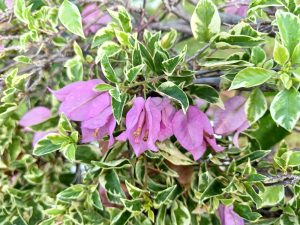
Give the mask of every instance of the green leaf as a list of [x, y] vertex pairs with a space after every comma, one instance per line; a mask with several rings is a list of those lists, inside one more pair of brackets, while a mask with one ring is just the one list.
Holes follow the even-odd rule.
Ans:
[[191, 20], [191, 27], [194, 37], [200, 41], [205, 42], [209, 42], [212, 37], [216, 34], [220, 32], [221, 24], [221, 20], [217, 8], [211, 0], [200, 0], [197, 5], [192, 15]]
[[100, 156], [99, 153], [99, 149], [96, 147], [92, 145], [77, 145], [76, 152], [76, 160], [82, 162], [87, 163], [91, 163], [91, 161], [99, 160]]
[[13, 3], [13, 7], [15, 16], [21, 21], [25, 23], [27, 22], [27, 20], [24, 16], [25, 11], [26, 7], [25, 2], [24, 0], [14, 0]]
[[129, 160], [127, 159], [118, 159], [120, 160], [115, 160], [107, 162], [103, 162], [93, 161], [92, 164], [93, 164], [100, 168], [105, 169], [118, 169], [127, 168], [132, 166]]
[[136, 40], [136, 42], [132, 55], [132, 62], [133, 66], [137, 66], [142, 64], [142, 59], [141, 50], [140, 50], [138, 42]]
[[128, 210], [124, 210], [122, 211], [114, 217], [111, 223], [111, 225], [126, 225], [131, 217], [132, 216], [131, 212], [127, 211]]
[[262, 199], [260, 197], [256, 192], [253, 187], [249, 184], [248, 183], [244, 183], [245, 189], [247, 193], [252, 200], [253, 201], [254, 201], [256, 205], [260, 205], [262, 203]]
[[115, 88], [109, 90], [109, 93], [110, 95], [115, 101], [120, 102], [121, 102], [121, 94], [119, 89], [117, 85]]
[[154, 200], [154, 206], [155, 208], [159, 208], [160, 206], [164, 204], [169, 203], [170, 199], [170, 198], [175, 191], [177, 186], [178, 185], [173, 185], [175, 186], [172, 186], [161, 191], [157, 192], [157, 193]]
[[246, 116], [247, 114], [247, 120], [252, 124], [254, 123], [262, 117], [266, 112], [268, 108], [267, 103], [267, 102], [262, 91], [259, 88], [255, 88], [251, 93], [245, 104]]
[[102, 57], [101, 61], [101, 65], [102, 71], [106, 78], [110, 81], [114, 83], [117, 83], [118, 81], [118, 79], [111, 65], [107, 56], [106, 55]]
[[72, 81], [81, 81], [83, 78], [83, 66], [82, 62], [78, 56], [77, 56], [73, 58], [72, 58], [67, 61], [66, 61], [65, 65], [68, 78]]
[[129, 82], [131, 82], [135, 80], [137, 76], [141, 71], [144, 67], [144, 64], [143, 64], [136, 66], [129, 69], [125, 74], [126, 77]]
[[286, 162], [286, 166], [290, 167], [299, 166], [300, 164], [300, 152], [294, 151], [288, 151], [284, 153], [281, 157]]
[[300, 21], [299, 17], [289, 12], [286, 12], [279, 10], [276, 13], [276, 19], [278, 26], [280, 36], [283, 44], [288, 50], [291, 56], [294, 50], [294, 49], [299, 42], [300, 40]]
[[182, 108], [184, 112], [186, 112], [189, 106], [189, 102], [187, 97], [184, 91], [175, 84], [173, 82], [167, 81], [163, 83], [157, 88], [157, 91], [175, 100], [180, 103]]
[[253, 131], [248, 132], [249, 135], [257, 140], [259, 144], [261, 149], [269, 149], [284, 138], [286, 136], [290, 133], [283, 128], [277, 125], [272, 118], [270, 114], [271, 113], [267, 113], [257, 122], [257, 126], [256, 129], [252, 130]]
[[187, 207], [180, 201], [174, 201], [171, 208], [171, 220], [173, 225], [190, 225], [191, 223], [191, 216], [189, 211]]
[[196, 164], [196, 163], [184, 154], [180, 152], [178, 148], [171, 142], [171, 141], [167, 140], [163, 142], [157, 142], [156, 144], [160, 151], [160, 153], [162, 156], [173, 164], [176, 165], [192, 165]]
[[115, 34], [114, 30], [110, 27], [104, 27], [100, 29], [99, 29], [96, 33], [93, 39], [92, 44], [92, 48], [94, 48], [101, 45], [105, 42], [108, 41], [112, 41], [115, 36]]
[[284, 65], [289, 59], [290, 56], [289, 53], [288, 49], [281, 44], [281, 43], [276, 40], [275, 39], [275, 44], [273, 53], [273, 57], [276, 62], [280, 65]]
[[77, 56], [83, 61], [84, 61], [84, 58], [81, 48], [76, 41], [74, 41], [73, 46], [74, 51]]
[[209, 183], [209, 184], [201, 195], [200, 197], [200, 201], [204, 201], [205, 199], [220, 195], [223, 193], [223, 189], [227, 186], [224, 185], [224, 180], [226, 180], [222, 177], [217, 177]]
[[295, 48], [292, 54], [292, 56], [291, 60], [292, 64], [300, 64], [300, 43], [298, 43]]
[[212, 103], [212, 104], [220, 102], [219, 93], [212, 87], [208, 85], [202, 84], [197, 84], [189, 86], [190, 94], [195, 96], [208, 102], [208, 103]]
[[128, 33], [121, 31], [115, 30], [116, 37], [118, 41], [121, 45], [126, 46], [130, 45], [129, 37], [130, 39], [130, 37]]
[[108, 91], [112, 89], [114, 89], [114, 87], [109, 84], [103, 83], [96, 85], [94, 88], [95, 91], [104, 92], [104, 91]]
[[245, 163], [249, 161], [247, 160], [254, 161], [258, 159], [262, 158], [269, 154], [272, 151], [270, 150], [257, 150], [253, 152], [252, 152], [241, 157], [236, 160], [236, 164], [239, 165], [243, 163]]
[[96, 64], [99, 63], [104, 56], [111, 57], [115, 55], [121, 51], [121, 50], [120, 46], [116, 43], [112, 41], [106, 41], [99, 47], [97, 51], [97, 55], [95, 59]]
[[132, 198], [137, 198], [144, 194], [145, 193], [150, 193], [146, 190], [145, 190], [138, 188], [135, 186], [134, 186], [131, 184], [126, 180], [125, 181], [126, 187], [128, 191], [128, 192]]
[[67, 136], [70, 132], [74, 131], [74, 128], [73, 128], [71, 123], [67, 117], [62, 113], [60, 116], [59, 123], [58, 122], [58, 127], [57, 127], [60, 133]]
[[142, 203], [143, 199], [139, 198], [138, 199], [134, 199], [130, 200], [126, 199], [121, 199], [122, 202], [126, 210], [127, 210], [133, 213], [139, 213], [143, 211]]
[[58, 17], [61, 22], [70, 32], [75, 34], [83, 38], [85, 38], [83, 31], [81, 20], [82, 22], [82, 20], [80, 12], [76, 5], [74, 3], [67, 1], [69, 0], [64, 0], [60, 7], [59, 8]]
[[252, 212], [252, 211], [249, 205], [244, 204], [240, 203], [234, 203], [234, 210], [238, 215], [247, 220], [253, 222], [258, 220], [261, 216], [260, 214], [256, 212]]
[[32, 59], [26, 56], [20, 55], [22, 56], [18, 56], [13, 59], [17, 62], [20, 62], [26, 64], [30, 64], [32, 61]]
[[118, 101], [114, 98], [112, 98], [112, 106], [114, 118], [115, 118], [118, 124], [119, 124], [122, 118], [123, 110], [127, 100], [127, 95], [125, 94], [121, 94], [120, 97], [120, 101]]
[[242, 70], [237, 74], [232, 82], [231, 86], [229, 90], [237, 89], [240, 88], [244, 87], [247, 88], [256, 86], [260, 85], [264, 83], [268, 80], [273, 76], [274, 76], [274, 72], [270, 70], [262, 69], [264, 68], [254, 67], [249, 67], [251, 68], [246, 68]]
[[172, 75], [174, 72], [177, 66], [184, 58], [186, 54], [187, 48], [186, 46], [185, 46], [181, 53], [178, 55], [174, 57], [163, 61], [162, 64], [164, 68], [165, 73], [168, 75]]
[[14, 103], [5, 103], [1, 105], [0, 106], [0, 120], [4, 119], [11, 115], [17, 108], [17, 105]]
[[73, 143], [69, 143], [71, 144], [68, 144], [61, 149], [61, 150], [66, 158], [72, 162], [76, 161], [75, 160], [76, 150], [76, 145]]
[[155, 71], [155, 67], [153, 59], [149, 52], [143, 44], [139, 43], [139, 46], [140, 52], [145, 62], [149, 68], [153, 71]]
[[277, 124], [289, 131], [291, 131], [295, 126], [300, 116], [300, 93], [293, 87], [288, 90], [283, 90], [278, 93], [273, 100], [270, 107], [271, 116]]
[[107, 196], [110, 201], [114, 203], [121, 203], [121, 201], [120, 199], [125, 197], [125, 195], [121, 187], [121, 185], [118, 176], [114, 170], [113, 169], [111, 170], [107, 170], [103, 171], [99, 178], [101, 185], [103, 185], [105, 188], [107, 192]]
[[162, 48], [167, 49], [171, 48], [175, 42], [177, 37], [177, 31], [175, 29], [171, 28], [171, 30], [163, 36], [160, 43], [161, 43]]
[[57, 198], [62, 201], [68, 202], [73, 201], [79, 201], [81, 197], [82, 198], [84, 194], [85, 186], [81, 184], [76, 184], [78, 185], [74, 185], [70, 187], [69, 187], [61, 192], [57, 194]]
[[97, 209], [102, 210], [103, 210], [103, 207], [99, 193], [100, 192], [96, 189], [92, 194], [91, 197], [93, 204]]
[[258, 46], [254, 46], [256, 47], [252, 48], [251, 54], [250, 61], [251, 62], [255, 65], [258, 65], [263, 63], [266, 59], [266, 54], [264, 50], [260, 47]]
[[50, 134], [40, 140], [36, 143], [33, 150], [33, 154], [37, 156], [40, 156], [54, 152], [60, 149], [61, 144], [56, 144], [52, 143], [52, 142], [49, 138], [51, 135], [53, 138], [58, 135], [56, 134]]
[[259, 195], [262, 200], [262, 202], [259, 206], [259, 208], [260, 208], [268, 206], [273, 206], [278, 204], [284, 197], [284, 186], [282, 185], [278, 185], [276, 186], [271, 186], [265, 187], [264, 191], [261, 193]]
[[125, 32], [130, 33], [132, 30], [131, 18], [129, 14], [126, 9], [122, 6], [118, 6], [118, 11], [116, 12], [109, 10], [108, 11], [112, 18], [118, 22], [118, 23]]

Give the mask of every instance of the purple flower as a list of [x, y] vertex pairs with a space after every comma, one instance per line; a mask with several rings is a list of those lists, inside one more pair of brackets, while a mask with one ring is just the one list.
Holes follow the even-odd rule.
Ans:
[[[247, 14], [249, 0], [244, 0], [240, 1], [234, 0], [232, 0], [229, 2], [230, 6], [226, 7], [224, 10], [224, 12], [228, 14], [237, 15], [243, 17], [245, 17]], [[234, 4], [235, 2], [236, 4], [236, 5]], [[241, 3], [243, 4], [238, 4]]]
[[62, 102], [59, 109], [59, 113], [64, 113], [70, 120], [77, 121], [81, 121], [82, 138], [81, 142], [84, 143], [99, 140], [107, 134], [110, 136], [109, 145], [110, 147], [114, 141], [113, 136], [113, 132], [116, 125], [116, 121], [113, 116], [111, 105], [111, 98], [108, 92], [97, 92], [92, 89], [98, 84], [103, 83], [103, 81], [99, 79], [93, 79], [95, 80], [84, 81], [80, 81], [72, 83], [57, 91], [50, 90], [58, 100]]
[[[19, 122], [19, 125], [25, 128], [25, 130], [29, 131], [30, 129], [29, 127], [43, 122], [45, 121], [51, 117], [51, 112], [48, 108], [39, 106], [41, 107], [36, 107], [30, 110], [26, 113], [23, 116]], [[50, 133], [53, 133], [53, 131], [42, 131], [38, 132], [35, 132], [33, 138], [32, 144], [33, 146], [41, 139], [45, 136]]]
[[133, 107], [129, 111], [126, 116], [126, 129], [117, 139], [121, 141], [129, 140], [129, 141], [137, 157], [147, 150], [157, 151], [158, 150], [154, 143], [158, 140], [162, 141], [168, 138], [173, 135], [171, 122], [174, 114], [175, 110], [167, 98], [153, 97], [149, 97], [146, 101], [143, 97], [138, 97], [134, 99]]
[[233, 142], [236, 147], [239, 147], [238, 142], [239, 134], [245, 130], [250, 126], [246, 118], [245, 107], [244, 108], [245, 101], [246, 101], [244, 97], [240, 96], [234, 96], [226, 101], [224, 105], [226, 110], [218, 109], [215, 111], [214, 124], [214, 129], [215, 133], [224, 136], [231, 135], [229, 134], [235, 133], [233, 138]]
[[207, 116], [202, 112], [195, 106], [190, 106], [186, 114], [184, 114], [182, 110], [177, 111], [172, 121], [174, 134], [180, 144], [192, 154], [195, 160], [198, 160], [205, 152], [207, 145], [211, 145], [209, 146], [216, 151], [222, 151], [225, 149], [217, 144], [214, 135], [213, 129]]
[[82, 19], [84, 27], [84, 31], [85, 35], [89, 35], [91, 32], [92, 34], [97, 32], [99, 28], [103, 27], [103, 26], [107, 25], [107, 23], [111, 21], [111, 17], [106, 13], [101, 12], [101, 11], [97, 5], [96, 3], [93, 3], [88, 5], [83, 9], [82, 14]]
[[231, 206], [219, 205], [219, 206], [218, 210], [221, 223], [221, 225], [244, 225], [244, 221], [238, 214], [233, 211], [233, 206]]

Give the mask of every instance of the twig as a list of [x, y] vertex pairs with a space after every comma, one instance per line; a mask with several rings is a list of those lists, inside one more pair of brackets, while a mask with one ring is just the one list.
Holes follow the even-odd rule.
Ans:
[[210, 43], [205, 44], [201, 49], [200, 49], [192, 56], [185, 61], [189, 62], [195, 59], [210, 47]]
[[289, 185], [293, 185], [300, 181], [300, 175], [288, 174], [283, 175], [271, 176], [268, 177], [269, 179], [265, 181], [264, 182], [266, 186], [282, 185], [286, 186]]

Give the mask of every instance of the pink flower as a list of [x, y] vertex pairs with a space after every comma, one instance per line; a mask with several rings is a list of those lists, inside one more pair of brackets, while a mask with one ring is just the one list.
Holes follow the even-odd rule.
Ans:
[[[230, 6], [226, 7], [224, 10], [224, 12], [228, 14], [237, 15], [243, 17], [245, 17], [247, 14], [249, 0], [238, 0], [240, 1], [234, 0], [232, 0], [229, 2]], [[233, 4], [236, 3], [236, 5]], [[243, 4], [238, 4], [241, 3]]]
[[[19, 122], [19, 125], [25, 128], [25, 130], [29, 131], [30, 129], [29, 127], [43, 122], [45, 121], [51, 117], [51, 112], [48, 108], [39, 106], [41, 107], [36, 107], [30, 110], [26, 113], [23, 116]], [[50, 133], [53, 133], [53, 131], [38, 131], [40, 132], [35, 132], [32, 143], [33, 146], [41, 139], [45, 136]]]
[[209, 145], [216, 151], [222, 151], [225, 149], [217, 144], [214, 135], [213, 129], [207, 116], [202, 112], [195, 106], [190, 106], [186, 114], [184, 114], [182, 110], [177, 111], [172, 121], [174, 134], [180, 144], [192, 154], [195, 160], [198, 160], [205, 152], [207, 145]]
[[231, 206], [219, 205], [218, 212], [219, 212], [219, 216], [221, 221], [221, 225], [244, 225], [244, 221], [238, 214], [233, 211], [233, 206]]
[[91, 33], [96, 33], [98, 30], [99, 29], [104, 26], [108, 24], [107, 23], [111, 21], [111, 17], [106, 13], [101, 12], [101, 11], [97, 5], [96, 3], [93, 3], [88, 5], [83, 9], [82, 14], [82, 20], [83, 22], [85, 35], [89, 35]]
[[239, 134], [245, 130], [250, 126], [246, 118], [245, 107], [244, 108], [245, 101], [246, 101], [244, 97], [240, 96], [234, 96], [226, 101], [224, 105], [226, 110], [218, 109], [215, 111], [214, 124], [214, 129], [215, 133], [220, 135], [225, 136], [229, 135], [235, 132], [233, 139], [233, 142], [236, 147], [239, 147], [238, 142]]
[[158, 150], [154, 143], [158, 140], [162, 141], [168, 138], [173, 134], [171, 122], [175, 111], [174, 107], [170, 103], [169, 99], [165, 98], [155, 97], [150, 97], [146, 100], [141, 97], [137, 97], [134, 101], [133, 107], [129, 111], [126, 116], [126, 129], [117, 139], [121, 141], [129, 140], [129, 141], [137, 157], [147, 150], [157, 151]]
[[103, 81], [99, 79], [93, 79], [95, 80], [84, 81], [80, 81], [72, 83], [57, 91], [50, 90], [58, 100], [62, 102], [59, 109], [59, 113], [64, 113], [70, 120], [77, 121], [81, 121], [82, 138], [81, 142], [84, 143], [99, 140], [107, 134], [110, 136], [109, 145], [110, 147], [114, 141], [113, 136], [113, 132], [116, 125], [116, 121], [113, 116], [111, 105], [111, 98], [108, 92], [97, 92], [92, 89], [98, 84], [103, 83]]
[[13, 9], [13, 0], [5, 0], [5, 4], [8, 9]]

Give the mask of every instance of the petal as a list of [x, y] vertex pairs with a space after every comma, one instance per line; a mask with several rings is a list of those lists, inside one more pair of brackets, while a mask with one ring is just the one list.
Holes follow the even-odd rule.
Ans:
[[156, 142], [158, 138], [158, 134], [160, 130], [161, 113], [158, 105], [156, 99], [152, 99], [151, 97], [149, 98], [148, 98], [145, 104], [146, 114], [146, 130], [147, 128], [149, 133], [148, 135], [148, 139], [147, 141], [149, 149], [153, 151], [157, 151], [157, 147], [155, 146], [155, 142]]
[[206, 146], [207, 147], [205, 142], [203, 141], [200, 147], [199, 147], [195, 149], [190, 150], [191, 154], [192, 154], [195, 161], [201, 158], [204, 154], [206, 150]]
[[244, 225], [244, 221], [238, 214], [234, 212], [233, 207], [234, 206], [224, 206], [220, 207], [219, 205], [219, 216], [221, 220], [221, 224], [224, 225]]
[[92, 79], [94, 80], [84, 81], [80, 81], [72, 83], [68, 85], [67, 85], [61, 89], [56, 91], [49, 89], [50, 92], [60, 101], [64, 101], [67, 96], [72, 92], [76, 93], [77, 92], [84, 92], [89, 89], [91, 89], [96, 85], [100, 83], [105, 83], [100, 79]]
[[240, 96], [235, 96], [226, 101], [224, 105], [225, 106], [225, 110], [219, 109], [217, 109], [215, 113], [214, 124], [214, 129], [216, 134], [224, 135], [228, 135], [232, 133], [240, 127], [246, 120], [246, 115], [244, 107], [245, 100], [244, 97]]
[[69, 119], [76, 121], [84, 121], [96, 116], [111, 104], [111, 98], [108, 93], [98, 93], [87, 90], [88, 91], [82, 92], [77, 92], [73, 93], [73, 92], [69, 95], [67, 97], [62, 103], [59, 110], [60, 113], [64, 113]]
[[113, 113], [112, 111], [112, 107], [110, 106], [106, 108], [101, 112], [97, 116], [93, 117], [92, 118], [82, 122], [82, 127], [91, 129], [95, 129], [103, 126], [108, 123], [108, 122], [110, 118]]
[[112, 19], [109, 14], [105, 13], [107, 14], [105, 14], [98, 20], [98, 24], [103, 25], [107, 25], [110, 21], [111, 23]]
[[172, 119], [173, 127], [173, 131], [175, 136], [181, 145], [186, 149], [191, 152], [192, 152], [193, 155], [198, 155], [193, 151], [197, 151], [197, 149], [199, 149], [202, 144], [203, 140], [203, 135], [202, 118], [200, 112], [198, 108], [194, 106], [190, 106], [186, 114], [184, 114], [182, 110], [179, 110], [174, 116], [173, 121]]
[[19, 122], [19, 124], [23, 127], [27, 127], [32, 126], [36, 124], [38, 124], [50, 118], [51, 116], [51, 112], [48, 108], [40, 106], [41, 107], [36, 107], [30, 110], [26, 113], [23, 116]]
[[136, 97], [134, 101], [133, 106], [128, 112], [126, 116], [126, 128], [127, 130], [131, 130], [137, 123], [139, 119], [140, 114], [144, 108], [145, 100], [141, 97]]
[[239, 142], [238, 144], [239, 134], [244, 131], [250, 127], [250, 125], [247, 120], [245, 123], [240, 126], [242, 127], [239, 127], [233, 137], [233, 143], [238, 149], [239, 147]]
[[214, 150], [218, 152], [223, 151], [225, 148], [221, 146], [219, 146], [216, 142], [216, 138], [215, 140], [213, 129], [209, 120], [206, 114], [200, 111], [200, 112], [202, 119], [202, 124], [204, 128], [204, 136], [205, 140], [212, 148]]
[[93, 4], [89, 4], [85, 7], [84, 8], [81, 14], [83, 18], [84, 17], [85, 17], [89, 15], [95, 11], [97, 11], [97, 9], [100, 11], [96, 3], [91, 3]]
[[174, 107], [171, 105], [170, 100], [166, 106], [162, 109], [161, 114], [160, 131], [158, 135], [158, 137], [159, 141], [163, 141], [173, 135], [172, 120], [174, 116], [176, 111]]

